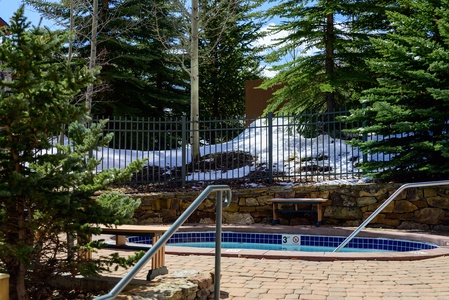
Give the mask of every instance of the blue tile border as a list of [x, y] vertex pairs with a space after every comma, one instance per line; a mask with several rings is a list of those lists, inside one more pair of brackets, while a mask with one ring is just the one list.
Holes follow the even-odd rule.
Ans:
[[[426, 250], [438, 248], [438, 246], [430, 243], [401, 240], [382, 238], [363, 238], [355, 238], [345, 247], [350, 248], [385, 250], [399, 252]], [[247, 233], [241, 232], [222, 232], [222, 242], [252, 243], [263, 244], [271, 244], [278, 245], [282, 244], [282, 234]], [[180, 232], [173, 234], [166, 245], [173, 243], [188, 243], [215, 242], [215, 232]], [[336, 248], [346, 237], [330, 236], [298, 235], [300, 238], [300, 245], [303, 246], [329, 247]], [[128, 237], [128, 242], [144, 244], [151, 244], [151, 238], [140, 236]]]

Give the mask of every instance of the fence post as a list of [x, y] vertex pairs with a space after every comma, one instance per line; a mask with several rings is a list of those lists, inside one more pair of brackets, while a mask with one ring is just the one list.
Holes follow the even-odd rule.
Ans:
[[[362, 162], [367, 162], [368, 160], [368, 156], [366, 152], [363, 152], [362, 158]], [[365, 131], [364, 132], [362, 136], [362, 141], [365, 142], [368, 140], [368, 137]], [[364, 120], [362, 123], [362, 128], [365, 128], [367, 125], [366, 121]], [[363, 109], [367, 108], [366, 107], [366, 103], [363, 103], [362, 106]], [[367, 172], [362, 172], [365, 173]]]
[[186, 150], [187, 144], [187, 131], [186, 116], [183, 115], [181, 119], [182, 125], [181, 131], [182, 139], [181, 150], [182, 148], [182, 158], [181, 175], [182, 178], [181, 181], [182, 188], [186, 186], [186, 175], [187, 171], [186, 168], [187, 168], [186, 164], [187, 158], [186, 160], [187, 154], [187, 148]]
[[269, 183], [273, 183], [273, 113], [269, 112], [267, 116], [268, 118], [268, 179]]

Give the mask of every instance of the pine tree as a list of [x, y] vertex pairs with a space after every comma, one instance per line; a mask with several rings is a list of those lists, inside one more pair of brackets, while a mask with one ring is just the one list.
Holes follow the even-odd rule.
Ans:
[[[237, 3], [232, 19], [224, 12], [209, 22], [209, 26], [203, 30], [200, 41], [200, 47], [213, 45], [202, 58], [202, 63], [200, 67], [200, 106], [201, 116], [206, 118], [210, 117], [216, 119], [227, 119], [236, 117], [240, 118], [244, 116], [245, 110], [245, 81], [259, 79], [261, 75], [260, 63], [263, 59], [261, 53], [263, 47], [254, 45], [262, 36], [261, 28], [263, 25], [259, 16], [253, 11], [260, 6], [260, 2], [251, 0]], [[215, 1], [204, 1], [202, 11], [209, 11], [208, 7], [216, 7]], [[223, 27], [222, 23], [227, 23], [227, 29], [220, 34], [216, 32]], [[216, 36], [220, 36], [218, 42]]]
[[[109, 0], [110, 8], [104, 9], [106, 13], [105, 19], [112, 19], [100, 32], [99, 52], [106, 53], [106, 63], [102, 64], [101, 76], [110, 87], [95, 95], [94, 100], [98, 103], [93, 109], [93, 113], [112, 115], [150, 116], [179, 115], [188, 108], [189, 96], [187, 92], [188, 80], [178, 63], [174, 58], [174, 53], [167, 52], [165, 46], [156, 38], [157, 34], [153, 27], [155, 7], [164, 6], [163, 10], [157, 12], [161, 31], [168, 32], [172, 29], [166, 18], [173, 17], [167, 12], [168, 8], [164, 1], [156, 0], [148, 1], [129, 0], [125, 1], [117, 1], [120, 5]], [[107, 33], [116, 28], [127, 28], [120, 35], [110, 38]]]
[[[111, 263], [112, 259], [83, 260], [82, 252], [100, 246], [98, 242], [88, 242], [89, 235], [100, 231], [94, 224], [115, 224], [129, 220], [139, 202], [114, 193], [96, 193], [107, 188], [109, 184], [128, 180], [131, 173], [142, 167], [142, 162], [137, 162], [125, 170], [110, 170], [94, 175], [98, 160], [87, 156], [98, 147], [107, 143], [111, 137], [102, 135], [103, 122], [86, 127], [87, 118], [85, 105], [78, 106], [70, 104], [73, 97], [94, 80], [94, 74], [85, 68], [76, 68], [68, 64], [61, 50], [67, 40], [62, 36], [41, 28], [30, 29], [30, 24], [23, 16], [23, 6], [11, 20], [7, 36], [2, 32], [3, 45], [0, 49], [0, 60], [5, 68], [13, 73], [13, 81], [0, 81], [0, 250], [0, 269], [10, 274], [10, 290], [12, 299], [46, 298], [45, 292], [49, 282], [59, 274], [68, 272], [87, 275], [94, 274]], [[53, 146], [57, 134], [65, 128], [67, 124], [71, 124], [66, 132], [71, 144]], [[72, 248], [62, 234], [67, 234], [79, 241]]]
[[[153, 24], [155, 17], [153, 13], [156, 7], [164, 6], [163, 11], [166, 12], [168, 7], [163, 1], [157, 0], [146, 1], [132, 0], [108, 0], [99, 2], [99, 6], [96, 50], [97, 54], [96, 64], [102, 67], [99, 76], [100, 81], [95, 85], [92, 103], [92, 113], [101, 115], [128, 116], [161, 116], [168, 113], [179, 114], [188, 107], [188, 94], [186, 88], [188, 81], [185, 75], [181, 72], [179, 62], [172, 58], [174, 54], [167, 51], [165, 46], [158, 40]], [[77, 58], [82, 58], [81, 62], [89, 61], [92, 39], [90, 38], [93, 9], [93, 1], [83, 0], [71, 0], [58, 3], [44, 0], [25, 0], [38, 11], [67, 30], [70, 18], [70, 6], [73, 10], [74, 28], [72, 45]], [[169, 34], [171, 21], [165, 19], [173, 16], [168, 13], [159, 13], [157, 17], [161, 25], [161, 31]]]
[[380, 30], [388, 30], [388, 24], [385, 20], [385, 7], [393, 6], [394, 1], [351, 1], [331, 0], [309, 1], [285, 0], [277, 2], [274, 7], [268, 10], [268, 16], [281, 18], [281, 23], [271, 28], [271, 33], [280, 33], [285, 32], [286, 36], [279, 39], [276, 44], [277, 48], [268, 55], [267, 62], [278, 63], [272, 68], [279, 73], [273, 78], [265, 82], [262, 87], [267, 88], [279, 85], [283, 86], [273, 97], [266, 111], [276, 111], [295, 114], [307, 111], [322, 112], [357, 105], [360, 91], [371, 86], [374, 81], [369, 72], [364, 62], [364, 58], [370, 54], [369, 37], [375, 34], [381, 34]]
[[389, 17], [395, 29], [383, 39], [372, 40], [379, 57], [368, 60], [369, 67], [377, 76], [379, 85], [364, 92], [362, 103], [367, 107], [353, 111], [347, 121], [365, 121], [367, 126], [354, 132], [376, 134], [380, 139], [363, 142], [354, 140], [353, 145], [359, 146], [366, 154], [390, 154], [391, 159], [384, 161], [367, 161], [362, 164], [362, 170], [374, 172], [376, 177], [384, 180], [409, 181], [422, 181], [447, 178], [449, 171], [448, 155], [449, 85], [449, 34], [448, 29], [449, 1], [413, 1], [404, 0], [398, 1], [403, 12], [390, 12]]

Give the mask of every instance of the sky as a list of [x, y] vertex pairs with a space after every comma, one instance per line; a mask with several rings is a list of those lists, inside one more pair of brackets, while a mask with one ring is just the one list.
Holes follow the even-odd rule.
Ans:
[[[22, 0], [0, 0], [0, 17], [4, 20], [9, 23], [9, 20], [12, 16], [19, 8], [22, 3]], [[33, 10], [30, 6], [26, 5], [25, 8], [25, 16], [31, 21], [33, 25], [38, 25], [38, 24], [40, 20], [40, 14]], [[52, 25], [48, 22], [50, 21], [43, 20], [44, 25], [48, 26]], [[269, 21], [271, 22], [272, 25], [277, 20], [273, 19]], [[267, 26], [269, 25], [271, 24], [267, 24]]]
[[[18, 10], [22, 3], [22, 0], [0, 0], [0, 17], [9, 24], [11, 16]], [[31, 23], [35, 26], [39, 25], [40, 20], [41, 18], [40, 14], [33, 10], [30, 6], [26, 5], [25, 8], [25, 15]], [[285, 31], [273, 36], [267, 36], [258, 42], [263, 45], [268, 45], [273, 44], [273, 41], [278, 38], [286, 35]], [[270, 78], [274, 76], [276, 73], [270, 70], [267, 65], [263, 73], [265, 77], [266, 76]], [[42, 19], [42, 25], [47, 26], [51, 29], [53, 24], [48, 20]], [[275, 24], [276, 20], [272, 19], [262, 30], [267, 30], [268, 27]], [[265, 62], [261, 65], [265, 66]]]
[[[9, 24], [10, 20], [10, 19], [13, 15], [20, 7], [23, 1], [19, 0], [0, 0], [0, 17]], [[25, 6], [25, 15], [32, 24], [36, 26], [39, 24], [40, 18], [40, 14], [32, 10], [32, 8], [28, 6]], [[44, 20], [43, 21], [43, 25], [49, 26], [49, 28], [51, 24], [48, 21]]]

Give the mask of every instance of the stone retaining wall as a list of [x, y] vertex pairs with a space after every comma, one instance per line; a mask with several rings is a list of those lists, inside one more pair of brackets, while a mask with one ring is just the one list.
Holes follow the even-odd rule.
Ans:
[[[272, 218], [272, 209], [267, 200], [274, 197], [318, 197], [330, 199], [324, 204], [324, 215], [323, 220], [325, 225], [352, 226], [357, 226], [365, 219], [384, 201], [396, 190], [402, 185], [398, 184], [361, 184], [359, 185], [318, 185], [296, 186], [281, 186], [233, 190], [233, 196], [231, 205], [223, 211], [224, 223], [229, 224], [239, 224], [270, 223]], [[404, 191], [371, 222], [369, 226], [405, 229], [416, 229], [444, 231], [449, 229], [449, 188], [443, 187], [428, 187], [426, 188], [411, 188]], [[201, 191], [173, 192], [142, 194], [132, 196], [141, 199], [142, 203], [135, 216], [139, 224], [151, 224], [172, 223], [194, 201]], [[198, 210], [193, 213], [187, 223], [215, 223], [215, 193], [201, 204]], [[280, 214], [281, 224], [297, 225], [302, 224], [314, 224], [315, 216], [297, 213]]]
[[196, 275], [188, 274], [184, 276], [167, 276], [157, 282], [146, 285], [142, 285], [138, 287], [125, 292], [119, 295], [116, 299], [121, 300], [146, 299], [151, 300], [207, 300], [214, 299], [214, 288], [212, 276], [208, 274], [197, 273]]

